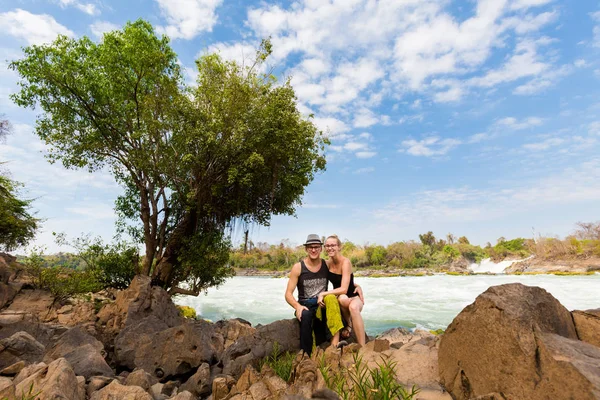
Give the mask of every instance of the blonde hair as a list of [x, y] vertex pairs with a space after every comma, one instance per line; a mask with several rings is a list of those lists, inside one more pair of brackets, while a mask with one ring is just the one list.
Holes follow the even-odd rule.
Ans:
[[338, 236], [335, 234], [328, 236], [326, 240], [330, 239], [334, 239], [336, 240], [338, 245], [341, 249], [342, 245], [342, 243]]

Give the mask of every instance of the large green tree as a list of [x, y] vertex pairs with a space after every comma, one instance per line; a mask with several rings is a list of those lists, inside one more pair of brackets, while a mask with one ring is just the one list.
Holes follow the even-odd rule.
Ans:
[[[8, 173], [0, 170], [0, 250], [10, 251], [27, 244], [32, 239], [33, 239], [38, 228], [39, 222], [30, 211], [31, 200], [21, 199], [19, 196], [19, 188], [22, 186], [8, 177]], [[3, 140], [10, 131], [10, 125], [8, 120], [0, 118], [0, 140]]]
[[158, 37], [149, 23], [139, 20], [117, 31], [107, 33], [98, 44], [87, 38], [73, 39], [62, 36], [49, 45], [26, 47], [24, 58], [10, 64], [21, 76], [21, 89], [12, 99], [21, 106], [39, 107], [44, 111], [37, 119], [36, 133], [49, 145], [49, 161], [60, 161], [66, 168], [109, 169], [126, 192], [115, 201], [121, 227], [146, 245], [142, 271], [172, 293], [196, 294], [210, 286], [221, 283], [230, 272], [226, 267], [229, 249], [227, 235], [235, 223], [268, 225], [273, 214], [294, 214], [306, 187], [325, 165], [322, 150], [326, 141], [312, 122], [302, 117], [297, 109], [294, 91], [288, 81], [278, 84], [272, 76], [259, 71], [270, 51], [270, 43], [266, 40], [257, 52], [256, 62], [246, 67], [222, 59], [216, 54], [204, 56], [196, 61], [198, 76], [196, 84], [189, 86], [183, 80], [177, 58], [165, 36]]

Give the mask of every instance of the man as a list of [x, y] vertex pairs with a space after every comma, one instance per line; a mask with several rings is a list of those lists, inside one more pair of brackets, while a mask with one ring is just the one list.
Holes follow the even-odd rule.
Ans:
[[[327, 282], [328, 271], [325, 260], [321, 259], [322, 245], [323, 245], [319, 236], [315, 234], [309, 234], [304, 245], [308, 256], [294, 265], [290, 273], [285, 295], [286, 300], [295, 310], [295, 314], [300, 323], [300, 346], [303, 351], [310, 356], [312, 352], [313, 342], [313, 337], [312, 333], [314, 328], [316, 342], [319, 344], [326, 340], [326, 332], [325, 317], [320, 320], [316, 318], [316, 313], [319, 306], [317, 302], [319, 293], [327, 290], [328, 280]], [[297, 286], [298, 290], [298, 300], [295, 299], [293, 293]]]

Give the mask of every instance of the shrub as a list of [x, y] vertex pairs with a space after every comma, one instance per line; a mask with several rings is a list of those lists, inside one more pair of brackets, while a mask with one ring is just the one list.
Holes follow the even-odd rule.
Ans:
[[178, 310], [180, 315], [185, 318], [192, 319], [196, 319], [197, 314], [196, 313], [195, 309], [189, 306], [185, 306], [177, 305]]
[[341, 367], [339, 371], [334, 371], [325, 363], [324, 356], [321, 360], [319, 368], [328, 388], [334, 391], [345, 400], [383, 400], [392, 399], [413, 400], [420, 390], [415, 385], [409, 391], [397, 381], [394, 370], [397, 363], [382, 358], [382, 363], [377, 363], [377, 368], [370, 368], [362, 361], [362, 357], [355, 353], [353, 363], [350, 367]]
[[293, 353], [285, 352], [280, 352], [280, 346], [278, 342], [274, 342], [273, 347], [271, 354], [264, 359], [260, 365], [259, 370], [262, 370], [262, 368], [265, 364], [269, 366], [276, 374], [286, 382], [289, 382], [291, 378], [293, 369], [293, 363], [295, 359], [295, 355]]

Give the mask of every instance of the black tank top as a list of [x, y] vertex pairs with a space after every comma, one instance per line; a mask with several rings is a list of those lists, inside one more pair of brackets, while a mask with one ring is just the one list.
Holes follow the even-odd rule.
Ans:
[[[328, 279], [332, 284], [334, 289], [338, 288], [341, 286], [342, 276], [341, 274], [337, 274], [330, 271], [328, 271]], [[349, 297], [354, 297], [359, 295], [353, 291], [355, 291], [355, 287], [353, 277], [353, 272], [350, 277], [350, 281], [348, 287], [348, 289], [346, 295]]]
[[306, 266], [303, 259], [301, 262], [301, 272], [299, 277], [297, 286], [298, 288], [298, 300], [302, 301], [317, 297], [319, 293], [327, 290], [328, 283], [327, 279], [328, 275], [328, 269], [325, 261], [321, 259], [321, 268], [316, 272], [311, 272]]

